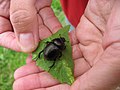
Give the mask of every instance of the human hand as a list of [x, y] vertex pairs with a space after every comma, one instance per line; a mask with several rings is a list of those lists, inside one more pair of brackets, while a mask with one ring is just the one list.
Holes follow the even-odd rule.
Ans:
[[73, 85], [72, 84], [71, 90], [111, 90], [120, 84], [120, 17], [120, 9], [119, 11], [120, 0], [89, 0], [89, 2], [87, 6], [84, 14], [78, 26], [76, 31], [76, 35], [78, 39], [79, 43], [79, 47], [81, 51], [85, 61], [88, 63], [91, 68], [87, 70], [86, 69], [84, 74], [83, 72], [82, 75], [78, 77]]
[[1, 46], [12, 49], [12, 50], [26, 52], [31, 52], [35, 50], [37, 46], [39, 41], [49, 36], [53, 33], [57, 32], [61, 27], [61, 25], [58, 20], [55, 16], [51, 8], [50, 7], [52, 0], [0, 0], [0, 46]]
[[72, 31], [70, 34], [71, 43], [73, 48], [73, 57], [75, 65], [74, 74], [74, 75], [76, 79], [72, 86], [71, 86], [64, 84], [59, 84], [59, 82], [51, 77], [47, 72], [41, 71], [35, 64], [35, 62], [30, 61], [28, 61], [32, 59], [28, 58], [27, 65], [24, 66], [18, 69], [15, 73], [15, 81], [13, 87], [14, 90], [111, 90], [115, 87], [120, 83], [120, 33], [120, 22], [119, 18], [120, 13], [119, 8], [120, 1], [118, 0], [108, 0], [110, 1], [102, 0], [90, 0], [86, 9], [85, 13], [82, 17], [80, 22], [76, 30]]
[[[57, 88], [61, 90], [69, 90], [69, 88], [67, 89], [67, 87], [69, 87], [66, 83], [66, 85], [62, 84], [60, 84], [59, 83], [59, 82], [52, 77], [49, 73], [44, 71], [37, 66], [36, 65], [35, 61], [32, 61], [32, 56], [29, 56], [26, 62], [28, 63], [24, 66], [23, 66], [16, 70], [15, 74], [14, 75], [15, 81], [13, 87], [14, 90], [38, 90], [35, 88], [39, 88], [40, 90], [44, 90], [45, 88], [46, 86], [46, 88], [52, 85], [57, 85], [58, 83], [60, 85], [57, 86], [49, 88], [52, 90], [57, 90]], [[73, 30], [71, 33], [70, 31], [71, 43], [73, 44], [77, 42], [75, 35], [74, 37], [75, 33]], [[75, 62], [77, 65], [75, 69], [76, 73], [76, 75], [80, 75], [79, 74], [77, 71], [80, 65], [81, 65], [80, 62], [82, 61], [77, 60], [79, 61]], [[74, 49], [78, 48], [75, 45]], [[78, 58], [74, 55], [73, 54], [74, 58]], [[30, 87], [28, 87], [28, 84], [27, 86], [28, 82]], [[83, 62], [82, 64], [87, 64]], [[80, 53], [78, 53], [79, 56]], [[40, 81], [38, 80], [41, 79]], [[79, 50], [77, 51], [79, 52]], [[73, 40], [75, 41], [72, 41]]]

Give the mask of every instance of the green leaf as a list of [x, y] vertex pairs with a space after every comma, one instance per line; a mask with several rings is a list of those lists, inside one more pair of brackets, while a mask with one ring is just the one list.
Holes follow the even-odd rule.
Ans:
[[37, 58], [39, 53], [45, 48], [46, 44], [45, 42], [49, 41], [49, 42], [55, 38], [59, 38], [60, 36], [65, 38], [66, 42], [65, 41], [66, 47], [66, 49], [62, 52], [62, 56], [61, 58], [56, 60], [55, 64], [50, 70], [49, 68], [53, 63], [54, 61], [45, 60], [44, 57], [43, 52], [40, 57], [40, 58], [37, 59], [37, 65], [39, 66], [46, 71], [48, 71], [53, 77], [57, 79], [62, 83], [66, 83], [70, 85], [74, 82], [74, 78], [73, 74], [74, 64], [72, 58], [72, 48], [70, 43], [68, 33], [70, 28], [69, 24], [68, 26], [66, 26], [58, 31], [58, 32], [49, 37], [45, 39], [40, 42], [38, 47], [34, 53], [33, 51], [33, 59]]

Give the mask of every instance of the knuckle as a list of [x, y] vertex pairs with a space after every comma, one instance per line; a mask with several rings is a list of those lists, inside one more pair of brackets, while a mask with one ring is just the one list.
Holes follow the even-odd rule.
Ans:
[[16, 80], [13, 84], [13, 90], [24, 90], [23, 83], [21, 80]]
[[51, 5], [52, 1], [53, 0], [40, 0], [42, 1], [37, 1], [36, 4], [37, 9], [39, 10], [45, 7], [47, 7]]
[[20, 10], [13, 12], [10, 17], [12, 24], [18, 26], [16, 25], [23, 26], [28, 25], [28, 24], [32, 23], [32, 22], [34, 19], [34, 15], [29, 12], [30, 11], [24, 10]]

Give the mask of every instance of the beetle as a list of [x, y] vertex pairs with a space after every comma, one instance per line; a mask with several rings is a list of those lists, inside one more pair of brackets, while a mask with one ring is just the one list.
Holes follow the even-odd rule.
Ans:
[[59, 37], [61, 38], [56, 38], [54, 39], [50, 42], [46, 42], [47, 44], [43, 50], [38, 54], [38, 58], [40, 58], [41, 53], [43, 53], [45, 59], [50, 61], [54, 61], [52, 65], [48, 68], [50, 68], [49, 71], [55, 64], [56, 60], [58, 60], [62, 55], [62, 51], [66, 49], [65, 41], [66, 43], [66, 41], [64, 37]]

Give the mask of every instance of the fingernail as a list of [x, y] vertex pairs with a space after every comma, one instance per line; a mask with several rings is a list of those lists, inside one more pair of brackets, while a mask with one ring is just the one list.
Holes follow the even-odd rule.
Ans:
[[35, 44], [34, 37], [32, 33], [21, 33], [19, 36], [19, 44], [23, 52], [32, 52], [35, 48]]

